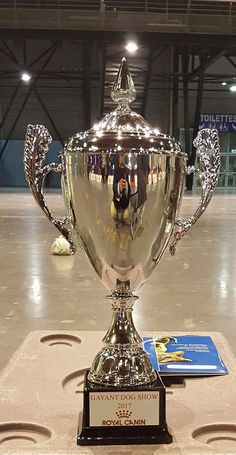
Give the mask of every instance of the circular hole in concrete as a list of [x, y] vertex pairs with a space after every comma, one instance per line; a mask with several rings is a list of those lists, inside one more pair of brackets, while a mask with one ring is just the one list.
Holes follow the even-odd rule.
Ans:
[[81, 339], [78, 337], [73, 335], [67, 334], [51, 334], [43, 337], [40, 340], [41, 343], [46, 345], [50, 347], [59, 345], [67, 346], [71, 347], [78, 346], [78, 344], [81, 344]]
[[56, 341], [48, 344], [49, 346], [60, 345], [64, 345], [72, 347], [72, 344], [68, 342], [62, 341]]
[[34, 446], [43, 442], [51, 437], [52, 433], [48, 428], [38, 425], [34, 424], [19, 422], [15, 422], [10, 423], [0, 424], [0, 446], [3, 445], [9, 448], [17, 447], [22, 446], [20, 447], [29, 446]]
[[74, 372], [63, 379], [62, 385], [65, 391], [69, 394], [74, 396], [83, 393], [84, 378], [87, 368], [86, 368]]
[[[34, 438], [26, 436], [17, 435], [13, 435], [13, 436], [6, 437], [1, 440], [0, 443], [2, 444], [9, 441], [16, 442], [16, 445], [18, 440], [23, 440], [25, 443], [25, 441], [30, 442], [30, 446], [33, 441], [34, 444], [38, 443], [37, 442]], [[12, 447], [12, 444], [11, 445]]]
[[236, 448], [236, 424], [211, 424], [213, 425], [208, 425], [201, 427], [197, 429], [192, 433], [192, 437], [201, 443], [209, 445], [214, 448], [221, 449], [226, 447], [230, 449]]

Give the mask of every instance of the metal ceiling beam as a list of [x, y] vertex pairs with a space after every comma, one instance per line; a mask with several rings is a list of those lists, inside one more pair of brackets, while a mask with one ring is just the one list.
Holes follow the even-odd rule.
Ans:
[[39, 93], [37, 86], [33, 82], [33, 89], [37, 98], [43, 109], [51, 124], [62, 146], [64, 146], [64, 142], [60, 134], [58, 129], [55, 124], [55, 123], [46, 106], [40, 94]]
[[[54, 78], [72, 80], [82, 80], [83, 76], [82, 71], [79, 75], [77, 71], [64, 72], [60, 71], [43, 71], [42, 73], [40, 69], [41, 78]], [[214, 79], [231, 78], [235, 78], [235, 73], [205, 73], [205, 79], [210, 79], [210, 78]], [[19, 71], [13, 70], [0, 70], [0, 74], [1, 78], [10, 78], [14, 79], [19, 77]], [[173, 77], [173, 73], [152, 73], [152, 80], [156, 80], [161, 79], [161, 80], [169, 78], [171, 80]], [[100, 73], [96, 71], [91, 71], [91, 80], [94, 79], [98, 80], [100, 77]], [[181, 83], [181, 78], [185, 75], [183, 72], [179, 72], [177, 74]], [[108, 70], [105, 72], [111, 76], [113, 73]], [[39, 71], [37, 69], [33, 74], [37, 75]], [[192, 80], [191, 83], [197, 82], [197, 80]], [[31, 68], [31, 64], [27, 66]], [[136, 78], [140, 75], [136, 76]]]
[[[190, 155], [190, 149], [189, 128], [189, 100], [188, 81], [188, 77], [184, 75], [183, 84], [183, 91], [184, 111], [184, 120], [185, 140], [185, 154], [186, 152], [189, 157]], [[182, 66], [184, 74], [188, 73], [189, 60], [189, 56], [186, 52], [186, 54], [182, 54]]]
[[30, 69], [34, 64], [35, 64], [39, 62], [42, 58], [50, 52], [51, 52], [52, 48], [53, 50], [55, 46], [55, 44], [52, 44], [51, 46], [44, 51], [29, 64]]
[[[22, 65], [21, 64], [14, 55], [13, 53], [9, 53], [11, 52], [9, 46], [3, 41], [2, 41], [9, 51], [7, 51], [3, 49], [0, 47], [0, 52], [1, 52], [17, 65], [19, 69], [22, 69]], [[28, 66], [30, 68], [36, 63], [39, 61], [53, 49], [55, 48], [55, 45], [54, 44], [44, 51], [31, 62]], [[23, 41], [23, 57], [24, 65], [26, 65], [26, 43], [24, 39]], [[11, 74], [12, 73], [18, 74], [18, 71], [12, 70], [11, 70], [7, 73]]]
[[[0, 130], [2, 129], [4, 125], [18, 92], [22, 84], [22, 81], [19, 81], [13, 92], [8, 105], [4, 114], [2, 118], [2, 120], [0, 124]], [[42, 58], [50, 51], [54, 50], [56, 45], [52, 45], [52, 46], [38, 56], [35, 60], [30, 63], [29, 67], [31, 67]], [[24, 40], [23, 42], [23, 56], [24, 64], [26, 64], [26, 44]], [[8, 55], [8, 56], [11, 60], [13, 59], [19, 68], [20, 69], [21, 69], [21, 65], [13, 54], [13, 56]], [[10, 49], [8, 45], [4, 41], [5, 47], [8, 49], [6, 50]], [[39, 74], [42, 75], [43, 71], [42, 68], [40, 72], [39, 70]], [[19, 76], [18, 70], [13, 72]]]
[[178, 108], [179, 80], [178, 74], [179, 70], [179, 51], [177, 46], [174, 46], [173, 51], [173, 72], [172, 93], [172, 123], [171, 127], [173, 136], [177, 139], [178, 133]]
[[192, 54], [191, 58], [192, 56], [191, 61], [191, 71], [193, 72], [195, 68], [195, 55], [193, 52]]
[[140, 113], [141, 111], [141, 115], [145, 117], [147, 104], [148, 94], [151, 78], [153, 65], [154, 51], [154, 44], [151, 44], [149, 48], [149, 51], [147, 68], [145, 80], [145, 85], [143, 95], [142, 103]]
[[23, 40], [23, 61], [24, 67], [27, 63], [26, 48], [26, 40]]
[[[31, 83], [25, 98], [18, 112], [12, 125], [2, 148], [0, 152], [0, 159], [1, 159], [14, 130], [20, 118], [25, 106], [26, 105], [29, 98], [33, 89], [34, 85], [33, 83]], [[56, 46], [55, 46], [47, 58], [42, 67], [42, 71], [44, 70], [50, 61], [54, 54], [56, 50]], [[37, 81], [40, 77], [40, 72], [35, 79], [34, 82], [35, 84]]]
[[11, 137], [16, 125], [17, 125], [18, 121], [20, 118], [26, 104], [28, 100], [32, 90], [32, 86], [31, 86], [28, 91], [24, 100], [18, 112], [12, 125], [2, 148], [0, 152], [0, 159], [1, 159], [9, 141]]
[[231, 63], [231, 65], [235, 68], [236, 68], [236, 64], [232, 59], [232, 58], [227, 55], [227, 56], [224, 57]]
[[22, 82], [20, 80], [17, 85], [13, 91], [12, 95], [9, 102], [5, 112], [4, 113], [3, 117], [2, 115], [2, 120], [0, 124], [0, 132], [4, 126], [6, 120], [13, 104], [18, 92], [20, 87], [22, 84]]
[[[190, 146], [189, 125], [189, 95], [188, 78], [186, 74], [188, 73], [189, 61], [189, 55], [187, 52], [182, 54], [182, 69], [185, 74], [185, 75], [183, 79], [183, 90], [184, 112], [184, 131], [185, 149], [185, 153], [188, 155], [188, 159], [190, 159]], [[192, 189], [192, 182], [187, 175], [186, 180], [187, 189], [190, 190]]]
[[214, 53], [209, 57], [206, 58], [204, 62], [205, 63], [200, 63], [200, 65], [196, 68], [189, 74], [188, 75], [188, 80], [189, 82], [201, 74], [202, 70], [205, 70], [221, 57], [226, 55], [225, 54], [228, 52], [228, 49], [224, 49], [222, 50]]
[[20, 63], [11, 49], [5, 41], [6, 40], [2, 40], [2, 42], [4, 46], [7, 50], [7, 54], [9, 58], [13, 61], [19, 66], [21, 66], [21, 64]]
[[[39, 89], [43, 88], [50, 89], [55, 89], [76, 90], [81, 89], [81, 86], [76, 86], [58, 85], [58, 86], [39, 84], [41, 85], [37, 85]], [[206, 92], [222, 93], [230, 95], [230, 92], [226, 91], [226, 89], [220, 89], [208, 88], [204, 87], [204, 92], [208, 93]], [[167, 87], [158, 86], [150, 88], [153, 91], [165, 91], [169, 92], [171, 88]], [[15, 85], [5, 84], [0, 84], [0, 88], [16, 88], [16, 86]], [[196, 88], [189, 88], [188, 91], [194, 93], [196, 93], [198, 89]], [[91, 85], [91, 89], [97, 89], [97, 85]], [[109, 103], [109, 99], [107, 96], [106, 103], [107, 104]], [[111, 100], [110, 105], [114, 105]], [[205, 82], [204, 80], [204, 84], [205, 86]], [[135, 102], [133, 102], [134, 106]]]
[[[5, 29], [1, 28], [1, 36], [3, 39], [12, 38], [13, 34], [16, 39], [44, 39], [61, 42], [61, 40], [73, 39], [82, 43], [89, 38], [92, 41], [102, 41], [108, 43], [124, 43], [124, 31], [99, 31], [89, 30], [89, 32], [85, 30], [59, 30], [21, 29]], [[186, 33], [174, 32], [167, 33], [159, 32], [136, 32], [140, 42], [144, 44], [148, 44], [154, 41], [159, 43], [161, 45], [167, 44], [172, 45], [173, 43], [178, 44], [188, 44], [190, 43], [198, 47], [201, 44], [205, 46], [206, 42], [210, 45], [229, 46], [229, 49], [236, 47], [236, 35], [228, 35], [226, 34], [223, 36], [219, 34]]]
[[91, 50], [92, 45], [91, 42], [84, 44], [83, 55], [83, 70], [84, 68], [83, 75], [83, 129], [86, 130], [90, 128], [91, 124], [91, 66], [92, 48]]
[[154, 61], [160, 57], [170, 46], [169, 44], [165, 46], [155, 55], [154, 54], [153, 61]]
[[[201, 112], [202, 98], [204, 86], [204, 72], [205, 74], [204, 62], [206, 58], [204, 55], [201, 59], [202, 67], [202, 69], [199, 75], [197, 93], [196, 99], [195, 112], [193, 130], [193, 140], [197, 135], [199, 127], [200, 116]], [[196, 156], [196, 148], [195, 148], [192, 143], [192, 149], [191, 156], [189, 162], [190, 166], [195, 164]]]
[[18, 65], [18, 61], [17, 64], [10, 54], [1, 47], [0, 48], [0, 52], [3, 54], [9, 59]]
[[101, 65], [100, 84], [100, 88], [99, 107], [99, 118], [103, 116], [104, 110], [104, 98], [105, 84], [106, 64], [106, 47], [105, 43], [102, 43], [101, 46]]

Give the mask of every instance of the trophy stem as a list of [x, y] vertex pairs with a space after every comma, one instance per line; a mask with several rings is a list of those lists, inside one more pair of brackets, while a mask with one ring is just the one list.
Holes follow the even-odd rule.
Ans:
[[131, 294], [126, 296], [121, 297], [117, 296], [117, 291], [110, 296], [106, 297], [111, 300], [113, 313], [112, 320], [109, 328], [103, 340], [104, 344], [112, 346], [117, 345], [135, 345], [139, 346], [142, 340], [137, 331], [134, 325], [133, 319], [132, 315], [134, 302], [139, 298]]
[[130, 292], [126, 283], [121, 283], [113, 293], [107, 297], [112, 302], [113, 317], [109, 328], [103, 340], [104, 346], [99, 352], [95, 358], [88, 376], [88, 380], [93, 383], [108, 386], [115, 386], [134, 387], [141, 385], [149, 384], [156, 379], [156, 374], [148, 357], [141, 345], [142, 341], [134, 325], [132, 314], [134, 302], [139, 298]]

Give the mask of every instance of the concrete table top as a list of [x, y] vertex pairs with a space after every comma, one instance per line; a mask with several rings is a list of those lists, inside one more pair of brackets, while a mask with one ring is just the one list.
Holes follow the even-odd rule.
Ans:
[[[227, 342], [220, 333], [212, 332], [208, 333], [202, 332], [194, 333], [200, 335], [211, 335], [229, 371], [229, 375], [213, 377], [181, 378], [167, 385], [167, 420], [170, 432], [173, 436], [173, 443], [169, 445], [111, 446], [83, 447], [75, 445], [79, 418], [82, 414], [83, 382], [84, 370], [90, 366], [92, 361], [102, 344], [103, 332], [81, 331], [36, 331], [29, 334], [0, 376], [0, 454], [9, 455], [72, 455], [76, 454], [91, 455], [169, 455], [231, 455], [236, 454], [236, 362]], [[165, 336], [163, 332], [151, 332], [140, 335]], [[194, 334], [177, 332], [172, 335]]]

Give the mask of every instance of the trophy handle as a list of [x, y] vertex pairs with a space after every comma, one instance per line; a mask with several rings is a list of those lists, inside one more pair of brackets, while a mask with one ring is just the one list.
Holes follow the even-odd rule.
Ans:
[[41, 125], [28, 125], [26, 135], [24, 150], [24, 162], [25, 176], [31, 190], [36, 201], [47, 217], [52, 223], [61, 233], [66, 238], [70, 245], [71, 254], [74, 254], [76, 250], [75, 246], [71, 238], [71, 230], [65, 225], [69, 224], [68, 216], [60, 219], [53, 216], [46, 203], [43, 192], [44, 181], [46, 176], [52, 171], [58, 172], [62, 172], [63, 168], [62, 164], [51, 163], [46, 165], [42, 165], [48, 151], [49, 144], [52, 142], [52, 138], [47, 129]]
[[220, 149], [218, 133], [216, 129], [201, 129], [198, 133], [192, 144], [196, 147], [196, 154], [199, 159], [199, 167], [189, 166], [184, 169], [187, 175], [194, 173], [198, 175], [202, 187], [201, 196], [201, 200], [193, 216], [186, 220], [183, 220], [179, 218], [175, 220], [175, 225], [177, 229], [174, 233], [174, 239], [170, 246], [170, 254], [175, 255], [176, 245], [189, 230], [193, 226], [203, 213], [208, 205], [212, 197], [214, 189], [218, 181], [220, 170]]

